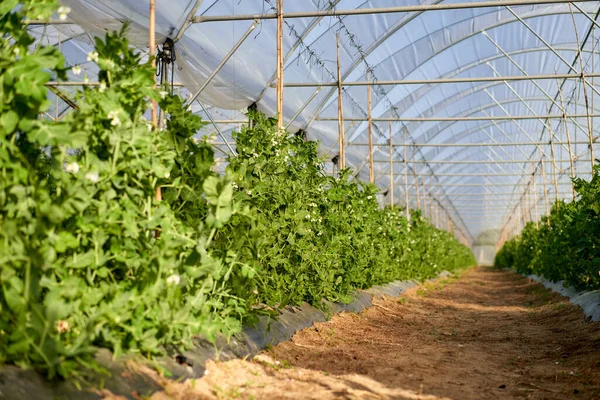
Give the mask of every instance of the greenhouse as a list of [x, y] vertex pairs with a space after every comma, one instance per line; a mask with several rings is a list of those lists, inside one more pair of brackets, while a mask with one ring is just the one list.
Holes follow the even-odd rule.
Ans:
[[357, 0], [3, 0], [0, 5], [0, 222], [0, 399], [145, 398], [157, 399], [292, 398], [480, 399], [485, 398], [600, 398], [599, 336], [600, 302], [600, 134], [600, 1], [574, 0], [415, 1]]

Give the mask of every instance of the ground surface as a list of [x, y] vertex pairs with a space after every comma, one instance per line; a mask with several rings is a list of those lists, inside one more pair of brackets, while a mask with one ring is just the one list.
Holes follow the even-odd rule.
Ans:
[[243, 398], [268, 399], [443, 399], [600, 399], [600, 323], [585, 323], [582, 311], [562, 297], [514, 273], [477, 267], [466, 272], [461, 276], [438, 281], [408, 291], [402, 297], [375, 301], [376, 305], [358, 314], [345, 313], [297, 333], [290, 342], [283, 343], [257, 357], [253, 362], [237, 360], [224, 363], [208, 363], [207, 375], [201, 379], [180, 383], [165, 383], [165, 391], [154, 395], [151, 400], [176, 399]]

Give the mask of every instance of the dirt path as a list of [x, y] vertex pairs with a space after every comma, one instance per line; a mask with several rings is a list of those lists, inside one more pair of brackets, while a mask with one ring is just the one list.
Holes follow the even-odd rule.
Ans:
[[345, 313], [300, 332], [289, 342], [283, 343], [255, 358], [254, 362], [236, 360], [224, 363], [209, 363], [207, 375], [202, 379], [181, 384], [169, 384], [163, 393], [153, 395], [153, 400], [168, 399], [241, 398], [267, 399], [274, 398], [299, 399], [481, 399], [600, 399], [600, 323], [585, 324], [582, 311], [563, 298], [514, 273], [483, 268], [468, 270], [462, 277], [437, 281], [409, 291], [399, 298], [377, 301], [375, 306], [357, 315]]

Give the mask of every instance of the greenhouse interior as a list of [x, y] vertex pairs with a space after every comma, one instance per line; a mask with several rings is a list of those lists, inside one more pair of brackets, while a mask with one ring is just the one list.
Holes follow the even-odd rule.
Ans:
[[0, 399], [227, 399], [232, 398], [537, 399], [600, 399], [600, 195], [600, 1], [572, 0], [413, 1], [409, 0], [3, 0], [0, 5], [0, 224]]

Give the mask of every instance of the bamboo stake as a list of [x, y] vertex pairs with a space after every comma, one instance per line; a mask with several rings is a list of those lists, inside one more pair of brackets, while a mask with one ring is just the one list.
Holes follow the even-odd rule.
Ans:
[[570, 160], [570, 167], [572, 183], [571, 183], [573, 195], [573, 198], [575, 198], [576, 194], [573, 180], [575, 176], [574, 163], [573, 155], [571, 145], [570, 134], [567, 122], [563, 97], [561, 85], [559, 85], [557, 80], [562, 110], [563, 108], [563, 122], [565, 129], [567, 140], [568, 149]]
[[[155, 31], [155, 12], [156, 14], [155, 5], [155, 0], [150, 0], [149, 19], [149, 51], [152, 62], [152, 67], [156, 69], [156, 63], [155, 54], [156, 50]], [[151, 100], [151, 120], [154, 131], [158, 134], [157, 106], [156, 100]], [[158, 202], [162, 200], [162, 194], [160, 186], [155, 187], [155, 198]], [[156, 88], [156, 76], [157, 75], [153, 74], [154, 83], [152, 88]], [[157, 237], [160, 237], [160, 232], [157, 230]]]
[[407, 152], [408, 151], [407, 140], [408, 131], [405, 127], [404, 130], [404, 169], [405, 191], [405, 201], [406, 209], [405, 211], [407, 220], [410, 220], [409, 203], [409, 198], [408, 175]]
[[423, 215], [425, 216], [427, 211], [426, 194], [425, 183], [424, 178], [422, 178], [421, 183], [422, 191], [422, 195], [421, 197], [423, 201], [423, 206], [422, 211], [423, 209]]
[[538, 210], [537, 191], [537, 183], [536, 185], [537, 177], [535, 176], [535, 172], [534, 171], [533, 178], [533, 188], [535, 212], [535, 219], [536, 229], [539, 229], [539, 215]]
[[592, 172], [592, 177], [594, 174], [594, 164], [593, 141], [593, 135], [590, 112], [589, 107], [589, 101], [587, 91], [587, 84], [585, 76], [585, 71], [581, 52], [581, 48], [576, 22], [571, 3], [568, 3], [573, 23], [575, 34], [578, 52], [578, 57], [580, 66], [581, 78], [583, 85], [583, 91], [586, 110], [587, 121], [588, 129], [589, 147], [591, 164]]
[[429, 196], [429, 215], [430, 223], [433, 224], [434, 224], [433, 217], [433, 196], [430, 191], [428, 194]]
[[542, 176], [543, 188], [545, 204], [546, 211], [547, 223], [548, 227], [550, 226], [549, 219], [548, 219], [550, 214], [549, 203], [547, 188], [546, 183], [546, 176], [545, 167], [543, 159], [543, 154], [540, 146], [538, 146], [538, 148], [540, 155], [540, 166], [542, 170]]
[[392, 127], [392, 123], [390, 120], [389, 127], [389, 150], [390, 172], [390, 206], [393, 207], [394, 205], [394, 186], [393, 155], [393, 142], [392, 140], [393, 136]]
[[421, 203], [420, 188], [419, 183], [418, 176], [416, 173], [416, 168], [414, 171], [415, 180], [416, 194], [417, 202], [416, 207], [417, 209], [421, 209]]
[[[372, 107], [371, 88], [370, 84], [367, 88], [368, 113], [368, 147], [369, 155], [368, 153], [369, 165], [369, 179], [370, 183], [374, 183], [375, 180], [374, 177], [373, 148], [372, 122]], [[366, 76], [367, 82], [370, 78], [370, 74], [367, 70]]]
[[554, 151], [554, 147], [552, 139], [552, 133], [550, 136], [550, 141], [551, 155], [553, 166], [553, 178], [555, 189], [555, 200], [558, 201], [558, 186], [557, 171], [557, 167], [555, 159]]
[[283, 0], [277, 0], [277, 66], [276, 70], [277, 88], [277, 102], [278, 122], [277, 126], [279, 130], [283, 128], [283, 85], [284, 81], [283, 72], [284, 67], [283, 56]]
[[344, 128], [343, 107], [342, 106], [342, 92], [343, 94], [342, 85], [341, 66], [340, 43], [340, 38], [339, 33], [336, 34], [337, 56], [337, 67], [338, 89], [338, 118], [339, 140], [340, 166], [340, 170], [345, 169], [345, 148], [344, 143], [345, 139]]

